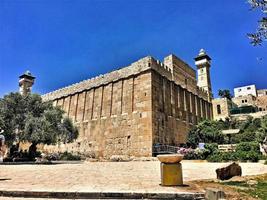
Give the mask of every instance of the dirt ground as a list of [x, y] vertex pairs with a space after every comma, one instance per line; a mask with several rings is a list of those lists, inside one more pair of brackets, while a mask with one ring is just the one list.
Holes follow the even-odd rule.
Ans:
[[[224, 183], [231, 182], [248, 182], [252, 180], [254, 181], [257, 180], [263, 180], [267, 182], [267, 173], [264, 173], [266, 174], [250, 176], [234, 177], [233, 178], [226, 181], [219, 181], [215, 179], [205, 180], [199, 180], [191, 181], [189, 182], [191, 186], [195, 188], [200, 190], [204, 190], [207, 188], [214, 188], [219, 189], [225, 192], [226, 194], [226, 198], [230, 200], [256, 200], [260, 198], [255, 198], [251, 197], [248, 193], [244, 192], [242, 192], [242, 188], [237, 186], [234, 186], [224, 185]], [[267, 192], [267, 187], [266, 190]]]

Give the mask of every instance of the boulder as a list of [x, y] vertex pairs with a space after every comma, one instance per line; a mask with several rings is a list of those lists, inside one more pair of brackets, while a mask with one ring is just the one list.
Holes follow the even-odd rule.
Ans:
[[223, 180], [227, 180], [235, 176], [241, 176], [242, 174], [242, 170], [239, 164], [238, 164], [234, 162], [234, 163], [231, 164], [225, 167], [220, 168], [216, 169], [217, 179]]

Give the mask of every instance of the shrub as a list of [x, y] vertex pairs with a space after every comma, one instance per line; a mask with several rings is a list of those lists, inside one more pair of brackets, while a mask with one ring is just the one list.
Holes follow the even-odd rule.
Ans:
[[216, 143], [207, 143], [206, 145], [205, 143], [205, 147], [204, 145], [205, 149], [206, 149], [210, 151], [210, 153], [213, 153], [218, 151], [218, 144]]
[[253, 151], [249, 151], [251, 152], [248, 152], [247, 156], [247, 160], [248, 160], [252, 162], [258, 162], [261, 156], [259, 153]]
[[184, 159], [189, 160], [191, 160], [196, 159], [196, 155], [194, 149], [190, 148], [185, 148], [181, 147], [177, 152], [178, 153], [184, 155]]
[[58, 153], [49, 153], [51, 154], [47, 154], [43, 156], [43, 158], [48, 160], [51, 161], [59, 160], [60, 156], [60, 154]]
[[78, 155], [74, 155], [68, 152], [65, 152], [61, 154], [60, 153], [59, 160], [81, 160], [81, 157]]
[[236, 156], [236, 158], [237, 156], [240, 161], [245, 161], [258, 162], [259, 158], [260, 160], [261, 155], [259, 153], [252, 151], [244, 152], [246, 151], [237, 151], [238, 152], [235, 152]]
[[242, 142], [244, 143], [239, 143], [236, 148], [236, 152], [235, 153], [239, 160], [244, 161], [248, 161], [257, 162], [262, 156], [260, 151], [259, 144], [256, 142]]
[[[255, 142], [244, 142], [238, 144], [235, 152], [219, 152], [219, 151], [215, 149], [215, 151], [210, 154], [212, 155], [208, 156], [207, 160], [211, 162], [215, 162], [232, 161], [239, 160], [244, 162], [245, 161], [257, 162], [262, 156], [259, 149], [259, 145]], [[211, 148], [210, 149], [212, 148], [208, 146], [207, 148]]]
[[7, 159], [4, 159], [9, 162], [15, 161], [13, 162], [33, 161], [35, 161], [36, 158], [41, 157], [41, 152], [39, 151], [35, 151], [37, 152], [33, 155], [28, 151], [24, 150], [23, 152], [22, 150], [20, 151], [11, 152], [8, 156]]
[[207, 159], [210, 155], [218, 152], [218, 144], [216, 143], [207, 143], [209, 144], [205, 144], [204, 149], [201, 150], [202, 158], [203, 159]]
[[215, 153], [210, 155], [207, 159], [209, 162], [221, 162], [234, 161], [238, 160], [238, 159], [234, 153], [232, 152], [219, 152], [219, 151]]
[[184, 159], [187, 160], [192, 160], [205, 159], [204, 156], [204, 151], [206, 150], [196, 149], [195, 150], [191, 148], [181, 148], [176, 152], [183, 155], [184, 155]]
[[241, 142], [243, 143], [239, 143], [236, 147], [236, 151], [252, 151], [260, 153], [260, 148], [258, 143], [256, 142]]

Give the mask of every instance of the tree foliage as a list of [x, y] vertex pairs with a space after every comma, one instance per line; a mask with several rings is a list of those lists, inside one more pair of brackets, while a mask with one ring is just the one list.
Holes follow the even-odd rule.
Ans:
[[0, 124], [6, 138], [7, 144], [12, 144], [15, 140], [20, 141], [25, 141], [33, 143], [35, 145], [39, 143], [50, 144], [54, 144], [58, 142], [70, 142], [74, 140], [78, 135], [78, 131], [69, 118], [64, 118], [63, 116], [64, 112], [58, 107], [54, 107], [51, 102], [42, 102], [40, 95], [34, 94], [30, 94], [26, 96], [23, 96], [18, 93], [11, 93], [7, 95], [0, 99]]
[[263, 141], [267, 142], [267, 116], [263, 117], [261, 120], [261, 124], [259, 129], [258, 127], [258, 130], [256, 132], [256, 138], [258, 142], [263, 142]]
[[251, 41], [251, 44], [255, 46], [257, 45], [261, 45], [263, 41], [266, 41], [267, 39], [267, 1], [265, 0], [248, 0], [249, 4], [250, 3], [252, 10], [258, 9], [264, 14], [258, 22], [258, 27], [255, 33], [249, 33], [248, 36]]
[[231, 91], [226, 89], [222, 90], [220, 89], [218, 92], [218, 96], [220, 96], [222, 98], [226, 98], [230, 100], [231, 100], [232, 96], [230, 92]]
[[209, 120], [205, 120], [201, 122], [196, 126], [190, 130], [187, 139], [187, 145], [194, 148], [197, 147], [198, 143], [202, 142], [207, 143], [216, 143], [220, 144], [229, 142], [229, 138], [228, 138], [222, 134], [222, 130], [233, 129], [240, 129], [239, 133], [232, 135], [230, 143], [254, 142], [259, 143], [267, 142], [267, 115], [260, 119], [250, 117], [244, 121], [239, 121], [228, 119], [224, 121], [221, 120], [217, 121]]
[[254, 119], [251, 117], [249, 117], [246, 121], [240, 122], [237, 127], [240, 131], [239, 133], [232, 136], [232, 142], [235, 143], [245, 142], [249, 142], [254, 141], [260, 142], [264, 141], [260, 139], [257, 134], [258, 131], [261, 127], [261, 121], [264, 119]]
[[221, 122], [217, 121], [209, 120], [205, 120], [201, 122], [189, 132], [187, 140], [187, 144], [192, 147], [194, 148], [196, 147], [198, 143], [202, 142], [207, 143], [219, 143], [219, 144], [224, 142], [224, 138], [221, 131], [222, 130], [222, 126]]

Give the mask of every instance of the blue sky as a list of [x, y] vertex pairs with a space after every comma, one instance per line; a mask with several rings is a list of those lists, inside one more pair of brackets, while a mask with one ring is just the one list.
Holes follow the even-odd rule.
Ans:
[[254, 47], [249, 44], [246, 33], [253, 32], [256, 28], [260, 13], [249, 10], [250, 6], [246, 0], [223, 0], [219, 1], [209, 0], [103, 0], [96, 1], [82, 0], [0, 0], [0, 97], [12, 91], [18, 91], [18, 78], [24, 71], [29, 70], [37, 77], [33, 91], [42, 94], [94, 76], [99, 74], [103, 74], [120, 67], [126, 66], [142, 57], [149, 55], [161, 60], [172, 52], [195, 68], [193, 59], [197, 54], [200, 48], [204, 48], [212, 59], [211, 75], [214, 95], [216, 96], [218, 89], [230, 88], [255, 83], [258, 88], [267, 88], [267, 43], [260, 47]]

